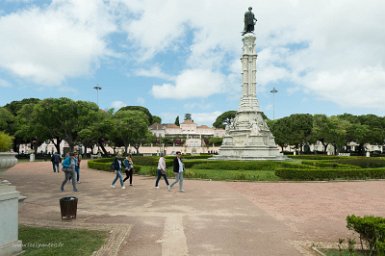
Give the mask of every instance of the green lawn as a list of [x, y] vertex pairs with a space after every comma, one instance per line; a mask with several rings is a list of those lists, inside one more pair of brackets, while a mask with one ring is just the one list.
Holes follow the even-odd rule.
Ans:
[[340, 252], [339, 250], [335, 249], [322, 249], [324, 250], [320, 250], [327, 256], [360, 256], [369, 255], [368, 252], [364, 252], [360, 251], [349, 252], [349, 251], [345, 249]]
[[104, 244], [107, 237], [107, 231], [102, 231], [80, 230], [50, 228], [34, 227], [19, 225], [19, 238], [22, 242], [24, 251], [23, 256], [42, 256], [46, 255], [59, 256], [83, 256], [92, 255], [93, 252], [96, 251]]

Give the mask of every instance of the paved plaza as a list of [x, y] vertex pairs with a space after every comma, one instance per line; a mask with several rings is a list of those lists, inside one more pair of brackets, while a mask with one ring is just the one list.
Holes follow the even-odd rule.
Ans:
[[[134, 187], [127, 186], [123, 191], [118, 182], [115, 189], [110, 187], [115, 174], [87, 168], [87, 161], [82, 161], [81, 170], [81, 182], [78, 186], [79, 192], [73, 193], [71, 184], [66, 183], [65, 192], [60, 192], [60, 185], [63, 179], [63, 173], [58, 174], [52, 172], [51, 162], [21, 162], [3, 174], [3, 178], [9, 180], [26, 198], [19, 210], [19, 219], [21, 224], [73, 228], [85, 228], [111, 231], [107, 243], [96, 255], [176, 255], [256, 255], [263, 256], [286, 255], [315, 255], [310, 247], [313, 243], [318, 244], [337, 243], [339, 238], [352, 237], [352, 232], [346, 229], [346, 216], [350, 214], [385, 216], [385, 181], [329, 182], [274, 183], [222, 182], [191, 180], [185, 180], [185, 193], [180, 193], [176, 187], [169, 193], [162, 179], [158, 190], [154, 188], [155, 177], [134, 175]], [[59, 199], [69, 195], [79, 197], [77, 219], [73, 221], [61, 221]]]

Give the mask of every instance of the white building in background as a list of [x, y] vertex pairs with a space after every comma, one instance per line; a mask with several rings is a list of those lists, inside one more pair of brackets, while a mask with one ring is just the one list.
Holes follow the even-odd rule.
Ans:
[[[173, 146], [166, 146], [162, 145], [159, 149], [159, 145], [156, 153], [161, 152], [166, 152], [166, 154], [170, 154], [176, 151], [180, 151], [183, 153], [202, 153], [217, 152], [219, 148], [212, 145], [206, 145], [204, 138], [217, 137], [223, 138], [225, 131], [224, 129], [212, 128], [205, 125], [198, 126], [194, 121], [190, 119], [186, 119], [178, 126], [174, 124], [163, 124], [155, 123], [149, 127], [150, 132], [157, 137], [162, 138], [169, 138], [173, 140], [178, 139], [183, 140], [183, 145], [176, 145], [175, 142]], [[140, 150], [141, 154], [145, 152], [146, 148], [142, 147]]]
[[[206, 145], [204, 138], [215, 137], [223, 137], [225, 132], [224, 129], [211, 128], [205, 125], [198, 126], [193, 120], [187, 119], [178, 126], [174, 124], [163, 124], [155, 123], [148, 128], [150, 132], [157, 137], [162, 138], [179, 139], [183, 142], [179, 145], [175, 144], [171, 146], [167, 146], [163, 144], [159, 145], [141, 146], [138, 151], [143, 154], [159, 154], [160, 152], [164, 152], [167, 154], [171, 154], [180, 151], [185, 154], [190, 153], [195, 154], [218, 152], [219, 147], [211, 145]], [[43, 143], [37, 148], [37, 152], [40, 153], [51, 154], [57, 151], [53, 143], [48, 141]], [[28, 154], [33, 152], [30, 144], [22, 144], [19, 148], [19, 152]], [[65, 141], [60, 142], [60, 149], [61, 153], [69, 149], [69, 144]], [[95, 145], [91, 151], [86, 153], [97, 154], [100, 149]], [[112, 154], [114, 153], [114, 148], [107, 145], [104, 147], [108, 152]], [[84, 147], [75, 146], [75, 150], [86, 154]], [[129, 152], [136, 153], [135, 148], [131, 146], [129, 148]], [[123, 148], [117, 147], [115, 151], [123, 152]]]

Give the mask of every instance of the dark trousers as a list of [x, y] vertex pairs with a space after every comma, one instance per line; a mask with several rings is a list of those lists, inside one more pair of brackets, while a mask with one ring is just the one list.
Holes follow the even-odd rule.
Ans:
[[132, 168], [128, 170], [125, 170], [126, 177], [124, 178], [123, 182], [125, 182], [128, 178], [131, 185], [132, 184], [133, 168]]
[[169, 185], [168, 178], [167, 180], [167, 175], [162, 173], [161, 170], [158, 169], [157, 172], [157, 178], [155, 186], [157, 187], [160, 179], [162, 177], [164, 178], [166, 185]]
[[59, 172], [59, 163], [52, 162], [53, 167], [53, 171], [55, 172]]

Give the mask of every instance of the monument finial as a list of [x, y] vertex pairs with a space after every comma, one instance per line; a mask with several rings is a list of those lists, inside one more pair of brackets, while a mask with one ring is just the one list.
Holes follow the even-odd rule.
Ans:
[[244, 31], [242, 32], [242, 36], [246, 34], [247, 33], [252, 33], [254, 30], [254, 26], [257, 20], [255, 17], [253, 12], [252, 11], [252, 7], [249, 7], [247, 12], [244, 15]]

